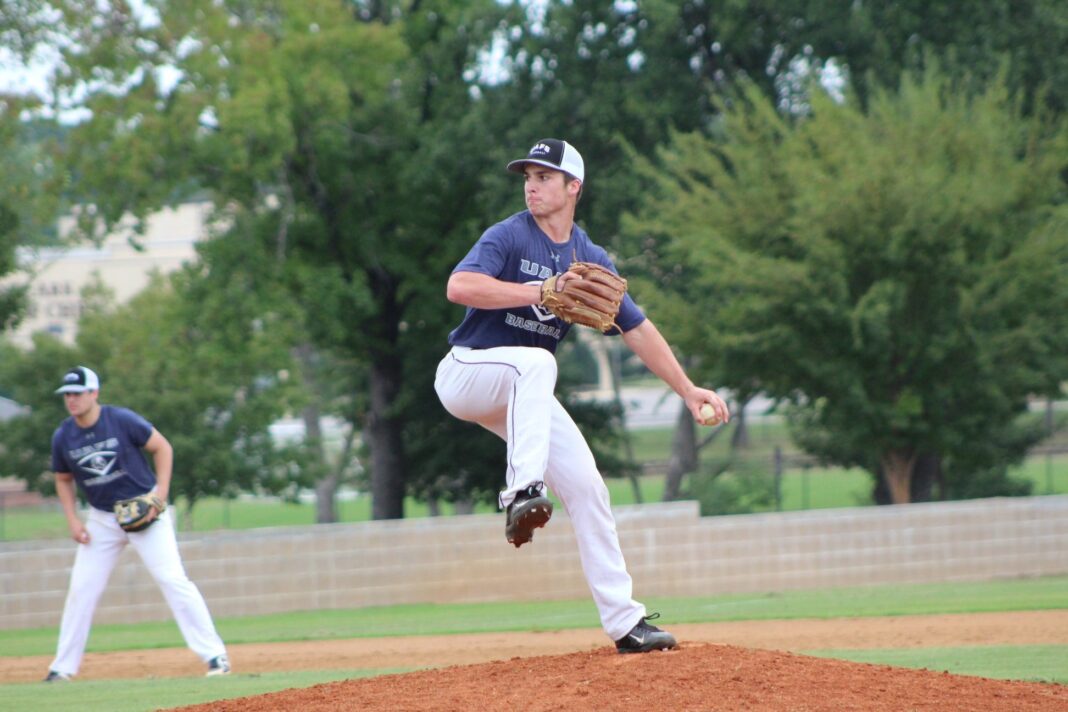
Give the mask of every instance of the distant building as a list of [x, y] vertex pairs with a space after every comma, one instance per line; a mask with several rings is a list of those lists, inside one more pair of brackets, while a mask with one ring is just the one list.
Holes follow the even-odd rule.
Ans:
[[[209, 201], [187, 203], [155, 213], [147, 218], [145, 235], [136, 236], [136, 246], [130, 242], [134, 235], [131, 221], [125, 221], [98, 246], [90, 245], [56, 249], [21, 249], [18, 254], [23, 271], [5, 278], [6, 282], [31, 280], [27, 315], [8, 337], [16, 346], [29, 347], [33, 333], [50, 332], [69, 344], [73, 344], [82, 310], [81, 289], [94, 280], [94, 275], [113, 292], [118, 303], [125, 302], [146, 286], [153, 271], [169, 273], [195, 257], [195, 243], [207, 237], [208, 221], [212, 207]], [[66, 216], [59, 221], [58, 228], [61, 235], [69, 234], [75, 219]]]

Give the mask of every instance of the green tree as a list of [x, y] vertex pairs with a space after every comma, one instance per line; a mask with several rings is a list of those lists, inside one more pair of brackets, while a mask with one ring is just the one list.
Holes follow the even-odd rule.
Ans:
[[[232, 304], [242, 304], [243, 320], [253, 320], [261, 331], [269, 323], [276, 347], [272, 371], [285, 373], [292, 386], [287, 392], [287, 414], [298, 416], [303, 424], [303, 436], [298, 440], [283, 439], [276, 454], [287, 476], [279, 480], [295, 486], [316, 488], [316, 522], [337, 522], [336, 494], [340, 485], [353, 480], [360, 467], [355, 451], [360, 436], [354, 424], [361, 422], [368, 407], [362, 386], [366, 381], [366, 367], [311, 342], [307, 320], [313, 315], [294, 297], [294, 285], [306, 280], [304, 267], [277, 249], [285, 239], [286, 223], [276, 212], [239, 214], [222, 235], [199, 245], [200, 265], [190, 281], [200, 315], [199, 328], [206, 333], [227, 333], [234, 319]], [[323, 423], [327, 417], [340, 417], [350, 424], [339, 443], [328, 442]], [[242, 345], [239, 339], [229, 345], [240, 352]]]
[[34, 336], [32, 350], [23, 351], [0, 338], [0, 391], [23, 407], [23, 414], [5, 421], [0, 420], [0, 458], [4, 462], [3, 476], [14, 476], [26, 481], [30, 488], [46, 494], [54, 494], [50, 457], [51, 438], [55, 429], [68, 414], [61, 397], [54, 394], [62, 374], [78, 363], [76, 351], [50, 335], [40, 334]]
[[477, 145], [485, 129], [466, 115], [473, 97], [463, 76], [491, 25], [480, 18], [500, 12], [493, 3], [434, 2], [406, 8], [392, 3], [353, 5], [325, 1], [219, 2], [203, 0], [186, 3], [146, 2], [139, 14], [123, 3], [110, 4], [106, 18], [77, 2], [62, 3], [64, 22], [80, 43], [65, 55], [66, 71], [56, 79], [62, 89], [96, 77], [84, 102], [93, 117], [72, 130], [61, 157], [71, 183], [62, 186], [86, 206], [81, 224], [87, 235], [98, 235], [129, 212], [139, 217], [194, 190], [207, 189], [231, 219], [270, 214], [278, 227], [272, 244], [244, 242], [289, 264], [282, 287], [302, 306], [308, 337], [320, 353], [330, 353], [352, 368], [349, 380], [369, 394], [358, 424], [370, 449], [369, 466], [375, 518], [402, 517], [409, 472], [405, 426], [425, 411], [432, 394], [407, 390], [408, 377], [426, 372], [443, 352], [448, 308], [442, 295], [445, 278], [460, 251], [447, 246], [455, 235], [477, 235], [483, 205], [471, 198], [485, 172], [485, 157], [467, 148]]
[[[15, 212], [0, 201], [0, 277], [14, 271], [16, 267], [15, 237], [16, 233], [17, 219]], [[25, 285], [14, 284], [10, 285], [0, 285], [0, 332], [14, 325], [20, 315], [23, 306], [26, 290]]]
[[[1010, 60], [1009, 84], [1031, 100], [1044, 90], [1050, 106], [1059, 112], [1068, 108], [1068, 59], [1060, 49], [1068, 40], [1068, 7], [1058, 0], [974, 0], [965, 7], [953, 0], [906, 0], [844, 3], [833, 0], [759, 0], [743, 3], [732, 0], [709, 0], [674, 4], [668, 12], [678, 16], [677, 37], [663, 51], [684, 54], [688, 65], [708, 83], [709, 93], [729, 88], [739, 79], [760, 85], [768, 97], [774, 97], [782, 111], [803, 107], [806, 80], [821, 77], [833, 82], [849, 78], [863, 104], [871, 87], [895, 85], [903, 71], [920, 69], [931, 56], [958, 76], [970, 75], [982, 80], [993, 79], [1003, 59]], [[648, 3], [642, 3], [642, 12], [650, 13]]]
[[[869, 82], [895, 84], [903, 68], [923, 66], [925, 59], [938, 58], [958, 76], [988, 78], [1009, 58], [1010, 84], [1031, 98], [1045, 85], [1053, 108], [1064, 108], [1067, 91], [1064, 53], [1056, 50], [1068, 33], [1068, 8], [1054, 0], [1007, 3], [1002, 0], [980, 0], [963, 13], [951, 2], [858, 3], [822, 2], [731, 2], [727, 1], [611, 3], [578, 0], [518, 7], [507, 30], [501, 32], [508, 79], [485, 96], [491, 101], [512, 109], [489, 119], [508, 146], [546, 134], [564, 134], [582, 148], [590, 170], [578, 218], [593, 236], [616, 249], [619, 265], [632, 279], [632, 293], [644, 307], [687, 311], [688, 305], [668, 305], [656, 297], [660, 279], [686, 278], [685, 264], [647, 273], [640, 246], [618, 241], [619, 219], [641, 196], [646, 187], [634, 169], [636, 157], [651, 156], [672, 127], [683, 132], [714, 131], [719, 121], [717, 103], [738, 81], [754, 83], [786, 113], [806, 111], [808, 89], [815, 78], [846, 84], [851, 78], [863, 103], [867, 99]], [[693, 342], [692, 329], [700, 329], [704, 338], [686, 353], [697, 378], [712, 385], [723, 382], [712, 359], [702, 358], [718, 336], [701, 327], [704, 315], [690, 308], [692, 318], [668, 338], [674, 344]], [[691, 418], [681, 413], [665, 496], [678, 491], [678, 475], [696, 467], [699, 444]], [[745, 443], [744, 417], [732, 422], [732, 446]], [[747, 402], [753, 384], [742, 384], [737, 403]]]
[[1067, 135], [1065, 122], [1042, 110], [1026, 116], [1001, 79], [973, 95], [931, 67], [921, 75], [905, 75], [898, 90], [873, 90], [866, 110], [851, 99], [839, 104], [816, 92], [810, 116], [793, 122], [754, 87], [737, 95], [726, 109], [715, 138], [694, 134], [678, 134], [657, 157], [666, 169], [628, 229], [683, 308], [663, 313], [664, 320], [705, 324], [680, 346], [717, 362], [727, 384], [743, 393], [761, 390], [793, 404], [801, 445], [829, 462], [864, 467], [882, 480], [893, 502], [910, 502], [912, 476], [918, 460], [933, 453], [945, 464], [948, 495], [982, 472], [1000, 474], [1039, 433], [1019, 420], [1029, 395], [1056, 395], [1068, 372], [1068, 217], [1064, 200]]
[[[292, 467], [294, 452], [275, 446], [267, 427], [290, 408], [299, 407], [301, 390], [289, 352], [300, 313], [286, 300], [271, 295], [278, 283], [276, 262], [266, 253], [233, 252], [238, 240], [208, 240], [197, 248], [212, 257], [213, 270], [205, 260], [195, 261], [169, 277], [155, 276], [149, 286], [127, 303], [117, 307], [106, 285], [93, 281], [82, 292], [84, 311], [76, 347], [67, 347], [49, 336], [35, 336], [33, 349], [23, 352], [10, 345], [4, 348], [0, 387], [27, 407], [25, 414], [0, 425], [0, 444], [14, 473], [44, 492], [52, 491], [47, 471], [51, 432], [66, 415], [61, 399], [52, 394], [59, 375], [75, 363], [90, 365], [103, 377], [102, 402], [130, 407], [146, 416], [174, 444], [178, 466], [172, 492], [184, 498], [191, 509], [203, 495], [230, 495], [245, 490], [290, 494], [310, 484], [314, 467]], [[253, 231], [256, 225], [232, 224], [229, 233]]]
[[1005, 59], [1009, 60], [1009, 85], [1030, 97], [1044, 90], [1057, 111], [1068, 107], [1068, 58], [1057, 49], [1068, 41], [1068, 6], [1056, 0], [977, 0], [964, 12], [951, 0], [848, 4], [823, 0], [677, 2], [669, 0], [622, 4], [577, 0], [565, 3], [517, 4], [497, 39], [506, 60], [494, 75], [498, 85], [484, 87], [488, 101], [510, 109], [489, 117], [505, 148], [550, 133], [565, 135], [583, 149], [591, 168], [589, 193], [584, 198], [584, 218], [600, 235], [613, 236], [620, 216], [643, 187], [632, 174], [627, 145], [648, 156], [672, 127], [683, 132], [708, 129], [718, 116], [717, 99], [738, 81], [756, 84], [784, 110], [802, 108], [807, 81], [820, 76], [830, 82], [850, 80], [864, 100], [869, 82], [891, 87], [905, 70], [921, 67], [929, 57], [960, 76], [991, 79]]
[[48, 132], [48, 124], [40, 121], [23, 121], [19, 115], [33, 106], [34, 101], [16, 97], [0, 96], [0, 153], [4, 158], [4, 169], [0, 174], [0, 281], [0, 332], [13, 327], [24, 314], [28, 281], [22, 273], [23, 266], [19, 264], [17, 248], [39, 245], [54, 238], [53, 231], [46, 223], [54, 213], [55, 199], [40, 188], [48, 168], [48, 158], [42, 147], [42, 137]]
[[[92, 235], [130, 211], [141, 216], [196, 189], [207, 188], [229, 211], [276, 215], [278, 239], [268, 248], [296, 266], [285, 286], [306, 308], [308, 335], [317, 350], [351, 369], [345, 381], [368, 394], [367, 408], [349, 409], [371, 445], [370, 473], [376, 517], [401, 516], [403, 495], [439, 480], [408, 453], [435, 449], [418, 436], [457, 427], [423, 428], [424, 420], [450, 423], [425, 386], [448, 327], [459, 314], [440, 298], [446, 272], [486, 224], [518, 205], [517, 192], [498, 167], [520, 147], [545, 134], [564, 134], [581, 146], [593, 170], [579, 218], [599, 241], [615, 245], [620, 216], [643, 190], [626, 147], [650, 155], [672, 125], [689, 132], [715, 121], [714, 95], [740, 75], [757, 79], [779, 95], [797, 83], [791, 60], [800, 57], [814, 66], [836, 57], [861, 80], [869, 67], [904, 66], [913, 34], [943, 49], [955, 36], [950, 20], [998, 28], [997, 43], [981, 46], [965, 60], [982, 68], [1007, 45], [1035, 57], [1061, 34], [1063, 13], [1052, 0], [1037, 0], [1000, 15], [1001, 2], [984, 2], [974, 16], [945, 13], [946, 3], [910, 4], [898, 14], [865, 4], [678, 2], [602, 3], [382, 2], [353, 4], [285, 1], [87, 4], [79, 0], [56, 0], [60, 22], [31, 3], [8, 3], [0, 13], [0, 28], [20, 51], [57, 33], [74, 37], [53, 87], [68, 100], [87, 88], [92, 119], [76, 129], [54, 188], [87, 203], [84, 225]], [[1027, 80], [1048, 79], [1061, 54], [1047, 52]], [[502, 66], [486, 64], [491, 37], [506, 47]], [[495, 471], [485, 462], [470, 470]]]
[[[159, 277], [126, 304], [113, 306], [101, 300], [81, 318], [77, 343], [80, 362], [97, 369], [102, 381], [101, 401], [131, 408], [145, 416], [170, 440], [175, 450], [176, 474], [171, 492], [184, 497], [191, 508], [202, 495], [232, 495], [241, 490], [278, 491], [292, 485], [289, 471], [276, 465], [275, 452], [267, 427], [285, 411], [291, 396], [285, 373], [291, 366], [288, 356], [288, 324], [284, 313], [265, 314], [253, 298], [257, 286], [235, 278], [224, 286], [205, 287], [202, 264], [193, 264], [167, 278]], [[216, 328], [225, 320], [227, 328]]]
[[902, 70], [920, 68], [934, 55], [942, 66], [961, 77], [970, 75], [981, 81], [993, 80], [1004, 58], [1010, 60], [1007, 82], [1030, 102], [1044, 92], [1047, 106], [1060, 113], [1068, 109], [1068, 58], [1060, 49], [1068, 40], [1068, 6], [1057, 0], [978, 0], [967, 5], [965, 12], [960, 4], [951, 0], [904, 0], [891, 3], [865, 3], [805, 2], [797, 16], [795, 40], [781, 53], [786, 57], [798, 56], [814, 64], [833, 57], [846, 67], [863, 97], [872, 87], [896, 85]]
[[[18, 222], [16, 214], [10, 204], [10, 198], [5, 191], [0, 194], [0, 278], [14, 271], [16, 267], [15, 252]], [[24, 287], [0, 284], [0, 332], [12, 325], [19, 314], [24, 296]], [[11, 116], [11, 108], [0, 98], [0, 149], [6, 156], [12, 148], [17, 127], [17, 118]]]

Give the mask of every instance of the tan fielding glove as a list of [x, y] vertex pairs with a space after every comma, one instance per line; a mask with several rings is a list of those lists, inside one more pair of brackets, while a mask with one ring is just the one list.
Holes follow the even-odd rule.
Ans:
[[543, 282], [541, 288], [541, 305], [566, 322], [583, 325], [605, 332], [618, 327], [615, 321], [627, 288], [627, 281], [599, 264], [586, 262], [573, 262], [568, 271], [579, 275], [581, 279], [570, 279], [564, 282], [561, 290], [557, 292], [556, 285], [559, 275], [554, 275]]

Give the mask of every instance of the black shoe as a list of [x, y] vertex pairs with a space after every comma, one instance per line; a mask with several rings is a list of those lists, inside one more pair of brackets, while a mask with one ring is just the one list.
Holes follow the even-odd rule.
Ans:
[[209, 661], [206, 676], [218, 676], [230, 674], [231, 670], [227, 655], [223, 654], [216, 657]]
[[627, 635], [616, 641], [616, 645], [618, 653], [642, 653], [654, 650], [666, 650], [677, 647], [676, 639], [669, 633], [645, 622], [659, 617], [659, 613], [654, 613], [641, 619]]
[[68, 674], [50, 670], [43, 682], [51, 683], [52, 682], [67, 682], [72, 680], [72, 676]]
[[514, 500], [507, 508], [506, 521], [506, 540], [517, 548], [533, 539], [533, 529], [542, 527], [548, 522], [552, 514], [553, 506], [551, 502], [541, 491], [540, 487], [543, 483], [537, 482], [517, 494]]

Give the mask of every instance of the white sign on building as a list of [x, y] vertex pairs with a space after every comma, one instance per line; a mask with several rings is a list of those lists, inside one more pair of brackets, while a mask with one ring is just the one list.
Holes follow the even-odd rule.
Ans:
[[[68, 344], [73, 344], [82, 307], [81, 289], [97, 279], [111, 290], [119, 303], [127, 301], [146, 286], [153, 271], [172, 272], [195, 257], [195, 243], [206, 238], [212, 203], [204, 201], [187, 203], [155, 213], [147, 218], [145, 234], [136, 237], [137, 248], [131, 243], [132, 221], [125, 221], [98, 246], [90, 245], [58, 249], [21, 249], [18, 255], [23, 271], [3, 278], [5, 282], [30, 282], [28, 312], [9, 338], [20, 347], [30, 347], [33, 334], [42, 331], [52, 333]], [[61, 235], [69, 234], [75, 221], [71, 216], [59, 220], [58, 228]]]

